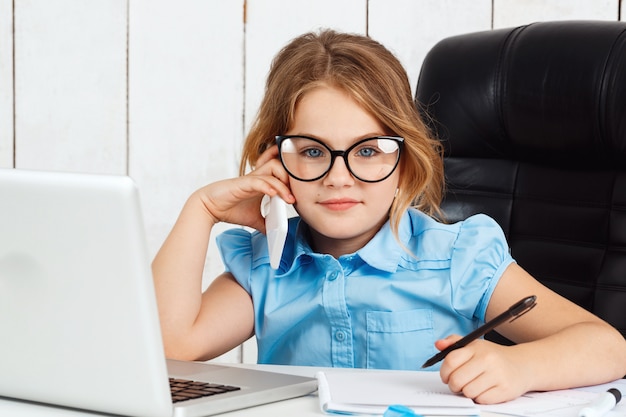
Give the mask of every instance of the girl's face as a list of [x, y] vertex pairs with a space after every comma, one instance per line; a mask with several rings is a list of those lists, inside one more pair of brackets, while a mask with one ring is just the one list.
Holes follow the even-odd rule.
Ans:
[[[358, 180], [348, 170], [342, 157], [337, 157], [330, 171], [321, 179], [310, 182], [305, 182], [289, 177], [291, 191], [296, 199], [295, 207], [301, 217], [310, 226], [313, 250], [320, 253], [328, 253], [336, 257], [345, 254], [354, 252], [364, 246], [376, 233], [388, 218], [388, 214], [398, 185], [399, 168], [384, 180], [376, 183], [368, 183]], [[333, 87], [323, 86], [310, 91], [300, 101], [295, 110], [294, 124], [286, 134], [291, 135], [303, 135], [315, 138], [321, 141], [333, 150], [345, 150], [361, 139], [388, 134], [380, 123], [343, 91]]]

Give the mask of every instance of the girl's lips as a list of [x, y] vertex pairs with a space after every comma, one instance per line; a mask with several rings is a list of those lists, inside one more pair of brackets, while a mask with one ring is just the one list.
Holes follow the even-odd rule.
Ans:
[[356, 200], [350, 199], [330, 199], [319, 202], [319, 204], [328, 209], [334, 211], [344, 211], [349, 209], [360, 203]]

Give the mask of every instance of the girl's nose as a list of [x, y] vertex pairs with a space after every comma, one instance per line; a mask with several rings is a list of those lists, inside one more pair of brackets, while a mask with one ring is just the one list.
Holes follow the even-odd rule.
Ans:
[[337, 157], [334, 162], [331, 168], [323, 179], [323, 184], [327, 186], [336, 187], [340, 187], [354, 184], [355, 179], [350, 172], [347, 167], [344, 159], [340, 157]]

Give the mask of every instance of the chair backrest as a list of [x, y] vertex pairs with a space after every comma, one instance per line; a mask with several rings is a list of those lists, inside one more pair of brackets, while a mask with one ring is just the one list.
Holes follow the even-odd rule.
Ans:
[[520, 27], [467, 34], [448, 38], [434, 46], [423, 63], [416, 93], [416, 103], [430, 118], [429, 123], [444, 144], [447, 191], [442, 207], [450, 223], [480, 212], [494, 217], [505, 231], [514, 257], [518, 263], [544, 284], [611, 323], [626, 336], [626, 22], [566, 21], [537, 23]]

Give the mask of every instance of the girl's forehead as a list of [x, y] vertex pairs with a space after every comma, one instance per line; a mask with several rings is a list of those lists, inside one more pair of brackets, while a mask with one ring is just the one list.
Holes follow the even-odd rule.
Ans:
[[381, 135], [386, 133], [382, 124], [358, 103], [346, 92], [335, 87], [327, 86], [322, 86], [311, 90], [302, 97], [295, 109], [292, 126], [286, 134], [311, 136], [324, 142], [332, 148], [341, 149], [363, 138]]

